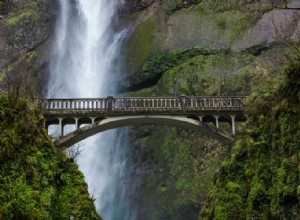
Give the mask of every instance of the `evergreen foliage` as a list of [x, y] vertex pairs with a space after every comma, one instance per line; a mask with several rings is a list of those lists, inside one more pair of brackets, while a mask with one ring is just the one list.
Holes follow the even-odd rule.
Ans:
[[98, 215], [93, 205], [93, 200], [89, 197], [83, 175], [79, 171], [77, 166], [72, 160], [67, 158], [63, 151], [55, 149], [43, 125], [44, 121], [40, 110], [32, 102], [27, 99], [4, 93], [0, 93], [0, 219], [101, 219]]
[[247, 125], [245, 133], [237, 140], [231, 149], [229, 158], [223, 162], [219, 173], [215, 180], [214, 186], [209, 193], [206, 206], [202, 210], [199, 219], [298, 219], [300, 215], [300, 168], [299, 164], [300, 160], [300, 110], [299, 106], [300, 96], [300, 58], [296, 57], [288, 69], [286, 75], [282, 75], [265, 80], [262, 84], [249, 98], [247, 102]]

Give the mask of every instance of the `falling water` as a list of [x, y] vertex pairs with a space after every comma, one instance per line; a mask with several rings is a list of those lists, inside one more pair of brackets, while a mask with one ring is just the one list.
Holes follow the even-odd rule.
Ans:
[[[125, 30], [117, 31], [113, 31], [113, 20], [119, 7], [123, 4], [122, 0], [59, 0], [60, 11], [58, 21], [56, 27], [56, 38], [53, 55], [50, 64], [50, 76], [48, 90], [48, 96], [60, 98], [103, 97], [114, 94], [116, 90], [111, 84], [111, 80], [115, 77], [119, 67], [118, 62], [118, 57], [122, 40], [125, 34]], [[102, 133], [85, 141], [84, 141], [81, 154], [77, 161], [87, 181], [90, 194], [96, 199], [95, 204], [98, 211], [106, 220], [134, 219], [134, 212], [130, 210], [129, 203], [126, 199], [123, 181], [125, 173], [126, 161], [127, 154], [126, 149], [126, 130], [114, 130]]]

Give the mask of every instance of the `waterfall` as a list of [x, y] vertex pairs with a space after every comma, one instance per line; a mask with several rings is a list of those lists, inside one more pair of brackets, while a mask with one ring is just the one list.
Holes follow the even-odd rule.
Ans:
[[[116, 31], [112, 28], [112, 22], [116, 15], [118, 7], [123, 4], [122, 0], [59, 0], [59, 14], [56, 26], [55, 44], [52, 57], [50, 63], [50, 73], [48, 91], [48, 97], [53, 98], [84, 98], [103, 97], [115, 94], [117, 89], [110, 83], [119, 71], [118, 58], [121, 44], [125, 34], [126, 30]], [[105, 132], [88, 139], [79, 145], [82, 152], [77, 160], [80, 170], [84, 173], [88, 186], [89, 191], [95, 200], [97, 211], [107, 220], [135, 219], [134, 212], [130, 207], [129, 202], [126, 198], [126, 192], [124, 183], [124, 178], [126, 174], [126, 159], [127, 155], [126, 134], [127, 130], [114, 130]]]

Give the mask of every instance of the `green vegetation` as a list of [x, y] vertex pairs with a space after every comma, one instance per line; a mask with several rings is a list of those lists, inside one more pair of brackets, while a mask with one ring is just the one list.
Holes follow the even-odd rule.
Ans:
[[[222, 49], [205, 49], [201, 47], [195, 47], [184, 50], [173, 50], [169, 52], [159, 54], [147, 60], [144, 64], [141, 71], [137, 73], [131, 81], [134, 88], [144, 88], [147, 86], [153, 86], [146, 90], [149, 94], [159, 91], [159, 95], [213, 95], [242, 95], [249, 94], [261, 79], [263, 75], [273, 72], [279, 72], [286, 67], [283, 65], [279, 68], [274, 69], [274, 65], [264, 58], [270, 54], [285, 50], [285, 48], [276, 48], [261, 54], [261, 58], [246, 52], [234, 52]], [[139, 91], [130, 94], [140, 93]], [[147, 95], [144, 90], [143, 94]]]
[[6, 21], [7, 21], [8, 25], [13, 26], [15, 25], [24, 19], [25, 19], [29, 18], [34, 20], [39, 18], [38, 17], [37, 6], [37, 2], [33, 1], [35, 2], [30, 2], [26, 3], [23, 7], [17, 10], [14, 10], [8, 14]]
[[0, 219], [101, 219], [98, 215], [93, 205], [93, 200], [89, 197], [83, 175], [79, 171], [77, 166], [72, 159], [68, 159], [64, 153], [54, 147], [43, 125], [43, 117], [39, 108], [29, 100], [12, 94], [0, 93], [0, 205]]
[[[174, 220], [189, 219], [193, 219], [198, 215], [200, 207], [199, 206], [204, 199], [213, 182], [210, 177], [220, 164], [220, 158], [225, 150], [216, 141], [212, 141], [207, 138], [204, 138], [198, 133], [180, 129], [168, 127], [146, 126], [148, 127], [134, 131], [138, 132], [134, 134], [135, 142], [137, 137], [139, 141], [134, 152], [133, 159], [140, 169], [151, 167], [151, 172], [146, 172], [143, 176], [143, 183], [141, 186], [141, 197], [139, 202], [140, 208], [138, 219], [170, 219]], [[142, 215], [147, 211], [147, 216]]]
[[[251, 4], [260, 3], [260, 0], [242, 0], [244, 1], [236, 0], [203, 0], [199, 5], [201, 6], [201, 10], [207, 13], [217, 12], [221, 12], [233, 10], [239, 10], [244, 11], [250, 9], [251, 11], [251, 7], [249, 7]], [[285, 5], [285, 1], [270, 1], [271, 7], [284, 7]]]
[[[143, 183], [141, 187], [142, 196], [140, 200], [141, 214], [140, 218], [145, 217], [142, 210], [153, 210], [146, 219], [194, 219], [198, 214], [200, 207], [213, 183], [212, 177], [223, 159], [225, 148], [216, 142], [197, 133], [185, 130], [165, 127], [150, 126], [145, 128], [134, 128], [131, 132], [134, 139], [131, 143], [136, 143], [133, 159], [135, 166], [153, 170], [143, 175]], [[131, 95], [192, 95], [208, 95], [249, 93], [251, 86], [251, 81], [259, 80], [259, 73], [251, 65], [257, 58], [247, 53], [236, 53], [225, 50], [210, 50], [199, 47], [183, 50], [176, 50], [151, 58], [143, 67], [146, 72], [162, 72], [163, 75], [158, 84], [150, 88], [131, 93]]]
[[[133, 166], [151, 168], [151, 171], [143, 175], [143, 183], [141, 187], [142, 197], [140, 203], [142, 209], [139, 213], [144, 219], [143, 210], [153, 210], [146, 219], [194, 219], [204, 202], [208, 192], [213, 185], [213, 177], [226, 156], [225, 152], [227, 148], [192, 132], [173, 128], [149, 126], [145, 128], [134, 128], [131, 132], [134, 139], [131, 143], [135, 143], [134, 151]], [[270, 81], [274, 76], [270, 77], [271, 72], [276, 75], [288, 66], [284, 65], [275, 68], [266, 58], [271, 54], [281, 53], [286, 49], [281, 47], [275, 48], [264, 52], [257, 56], [244, 52], [234, 52], [226, 50], [212, 50], [197, 48], [178, 50], [162, 54], [149, 60], [149, 64], [144, 63], [144, 69], [150, 72], [162, 71], [162, 76], [158, 83], [150, 88], [132, 92], [131, 95], [240, 95], [248, 95], [256, 90], [260, 82], [264, 82], [268, 85], [274, 85]], [[238, 125], [238, 131], [244, 129], [244, 123]], [[229, 182], [228, 187], [235, 188], [235, 184]], [[221, 124], [221, 128], [228, 129], [225, 124]], [[259, 88], [265, 88], [262, 84]], [[224, 161], [223, 165], [228, 163]]]
[[174, 67], [164, 73], [157, 86], [163, 95], [200, 95], [198, 94], [207, 95], [227, 95], [248, 94], [251, 88], [251, 81], [248, 79], [257, 80], [259, 73], [258, 71], [253, 71], [252, 63], [256, 58], [250, 54], [244, 53], [233, 53], [224, 51], [216, 54], [204, 55], [196, 56], [186, 60], [177, 66]]
[[263, 81], [256, 91], [250, 96], [247, 102], [247, 124], [245, 133], [237, 140], [230, 150], [230, 155], [222, 164], [220, 171], [216, 177], [214, 186], [209, 193], [209, 197], [206, 205], [203, 209], [199, 219], [295, 219], [299, 218], [300, 212], [300, 195], [299, 191], [300, 185], [300, 169], [299, 165], [300, 159], [300, 110], [299, 106], [300, 98], [300, 59], [298, 56], [288, 69], [286, 75], [280, 75], [276, 77], [270, 77]]
[[208, 17], [208, 19], [214, 22], [216, 26], [215, 29], [218, 30], [218, 34], [220, 39], [224, 39], [224, 40], [228, 45], [232, 45], [236, 41], [241, 39], [246, 31], [254, 25], [261, 17], [262, 13], [260, 12], [242, 12], [237, 10], [235, 11], [231, 10], [233, 11], [228, 11], [216, 13], [211, 13], [207, 15], [206, 16], [203, 12], [204, 17]]
[[147, 57], [149, 57], [152, 52], [152, 45], [154, 37], [153, 36], [154, 25], [152, 20], [148, 19], [140, 24], [136, 29], [132, 35], [132, 36], [129, 41], [127, 46], [128, 48], [126, 57], [127, 59], [128, 68], [131, 69], [136, 68], [140, 68], [140, 67]]
[[[196, 56], [200, 59], [205, 60], [207, 55], [208, 60], [213, 59], [213, 56], [209, 57], [209, 55], [215, 55], [226, 56], [230, 52], [230, 48], [237, 42], [242, 39], [246, 31], [254, 25], [262, 16], [262, 12], [243, 12], [238, 9], [230, 8], [229, 11], [209, 11], [210, 4], [202, 2], [193, 8], [179, 11], [172, 15], [167, 15], [161, 10], [155, 11], [156, 17], [151, 17], [139, 24], [129, 40], [127, 47], [126, 60], [130, 84], [129, 89], [135, 90], [155, 85], [165, 72], [175, 67], [177, 67], [184, 62], [188, 63], [190, 59]], [[176, 3], [171, 1], [162, 2], [163, 6], [170, 4]], [[194, 44], [190, 42], [198, 42], [196, 45], [189, 48], [185, 45]], [[231, 53], [232, 59], [233, 63], [234, 55], [241, 56], [237, 53]], [[198, 63], [195, 57], [193, 63]], [[169, 49], [174, 47], [179, 49]], [[171, 25], [167, 25], [169, 21]], [[202, 59], [199, 55], [203, 55]]]
[[19, 11], [16, 13], [10, 14], [7, 19], [7, 23], [10, 25], [14, 25], [21, 21], [23, 20], [21, 19], [28, 18], [37, 18], [37, 13], [33, 10], [23, 10], [25, 11], [21, 10], [23, 11]]
[[33, 61], [36, 59], [37, 59], [38, 54], [37, 53], [36, 51], [31, 51], [33, 52], [28, 52], [25, 56], [25, 58], [26, 62], [32, 65]]
[[175, 50], [168, 52], [158, 54], [146, 60], [143, 64], [141, 70], [136, 73], [132, 78], [133, 88], [140, 88], [150, 86], [156, 83], [162, 76], [165, 72], [179, 65], [185, 61], [196, 56], [201, 55], [205, 56], [207, 55], [221, 53], [226, 53], [226, 51], [221, 49], [213, 49], [209, 50], [202, 47], [195, 47], [184, 50]]
[[189, 7], [189, 6], [198, 4], [201, 0], [162, 0], [163, 7], [164, 7], [166, 11], [169, 15], [181, 9]]

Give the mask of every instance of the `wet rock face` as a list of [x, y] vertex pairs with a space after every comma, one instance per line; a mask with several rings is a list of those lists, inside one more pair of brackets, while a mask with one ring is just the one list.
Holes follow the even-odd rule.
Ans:
[[[56, 1], [44, 0], [33, 1], [27, 0], [1, 0], [0, 3], [0, 72], [2, 75], [4, 70], [5, 72], [9, 66], [16, 62], [20, 62], [31, 54], [35, 54], [30, 58], [38, 57], [40, 51], [38, 48], [46, 42], [52, 34], [54, 25], [55, 18], [54, 18], [56, 7]], [[35, 63], [35, 59], [26, 60], [28, 62]], [[39, 66], [43, 65], [46, 60], [44, 60]], [[9, 67], [10, 71], [12, 71], [13, 67]]]
[[164, 7], [170, 12], [171, 12], [180, 8], [185, 8], [198, 3], [202, 1], [200, 0], [127, 0], [127, 4], [128, 4], [131, 11], [140, 11], [145, 9], [152, 5], [153, 3], [157, 3]]
[[265, 13], [262, 17], [245, 35], [242, 40], [234, 44], [233, 49], [238, 50], [244, 50], [244, 49], [259, 45], [263, 45], [266, 47], [270, 47], [270, 45], [277, 42], [278, 43], [286, 41], [291, 41], [295, 43], [299, 43], [299, 37], [298, 40], [296, 35], [299, 30], [300, 14], [300, 10], [294, 10], [276, 9], [272, 10], [272, 11]]
[[[174, 50], [191, 48], [200, 46], [209, 49], [226, 49], [239, 52], [246, 51], [254, 55], [259, 55], [261, 52], [269, 49], [276, 45], [281, 45], [287, 42], [300, 43], [300, 10], [298, 7], [300, 1], [296, 0], [267, 0], [247, 1], [247, 3], [241, 1], [231, 0], [225, 4], [218, 0], [210, 1], [204, 0], [197, 4], [183, 9], [173, 6], [182, 3], [182, 1], [174, 1], [162, 0], [153, 4], [145, 10], [136, 15], [136, 27], [128, 41], [127, 48], [126, 58], [128, 77], [126, 81], [128, 89], [133, 88], [135, 84], [143, 84], [143, 81], [147, 82], [145, 86], [153, 85], [148, 81], [153, 79], [157, 80], [153, 75], [139, 74], [145, 70], [145, 62], [160, 53]], [[141, 79], [140, 75], [149, 76], [149, 79]]]
[[298, 0], [289, 0], [287, 4], [287, 8], [293, 8], [296, 9], [294, 8], [300, 9], [300, 1]]
[[127, 4], [131, 12], [132, 11], [140, 11], [148, 7], [152, 4], [153, 4], [155, 0], [127, 0]]

